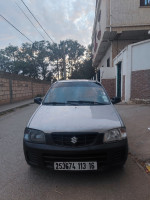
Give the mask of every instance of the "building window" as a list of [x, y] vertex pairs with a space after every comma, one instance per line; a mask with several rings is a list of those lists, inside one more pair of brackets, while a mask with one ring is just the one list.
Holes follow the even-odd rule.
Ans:
[[140, 6], [150, 6], [150, 0], [140, 0]]
[[108, 58], [107, 61], [107, 67], [110, 67], [110, 58]]

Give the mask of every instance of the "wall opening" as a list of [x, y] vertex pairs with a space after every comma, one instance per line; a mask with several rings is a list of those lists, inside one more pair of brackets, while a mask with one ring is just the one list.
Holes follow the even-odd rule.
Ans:
[[122, 63], [120, 61], [117, 65], [117, 97], [120, 98], [121, 98], [121, 67]]

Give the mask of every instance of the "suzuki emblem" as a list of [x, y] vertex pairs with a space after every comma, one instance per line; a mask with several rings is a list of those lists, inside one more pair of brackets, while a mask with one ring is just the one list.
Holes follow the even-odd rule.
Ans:
[[71, 142], [74, 144], [77, 143], [78, 138], [74, 136], [74, 137], [71, 138]]

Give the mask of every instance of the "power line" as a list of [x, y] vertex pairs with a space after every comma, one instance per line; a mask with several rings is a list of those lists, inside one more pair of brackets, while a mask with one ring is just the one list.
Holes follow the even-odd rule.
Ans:
[[33, 17], [42, 29], [50, 39], [54, 44], [54, 42], [50, 36], [42, 26], [40, 23], [33, 14], [28, 7], [24, 2], [23, 0], [20, 1], [25, 5], [25, 6]]
[[9, 24], [14, 28], [21, 34], [28, 40], [32, 43], [33, 43], [28, 37], [17, 28], [10, 22], [3, 16], [0, 14], [1, 17]]
[[15, 2], [18, 7], [22, 12], [25, 16], [30, 22], [38, 32], [45, 41], [45, 39], [43, 35], [42, 35], [36, 27], [25, 13], [21, 7]]

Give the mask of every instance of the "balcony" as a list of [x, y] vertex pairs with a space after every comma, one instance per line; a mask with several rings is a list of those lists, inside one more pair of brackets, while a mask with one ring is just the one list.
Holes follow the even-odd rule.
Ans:
[[[135, 41], [140, 41], [145, 40], [150, 38], [150, 35], [148, 35], [148, 30], [150, 30], [150, 26], [149, 22], [150, 16], [150, 8], [146, 8], [146, 9], [140, 7], [139, 0], [135, 0], [132, 2], [128, 2], [124, 3], [124, 0], [119, 0], [117, 3], [116, 0], [111, 0], [111, 6], [110, 5], [110, 1], [104, 1], [99, 0], [96, 9], [96, 13], [94, 25], [93, 30], [93, 66], [97, 66], [105, 54], [107, 50], [111, 44], [111, 42], [115, 40], [119, 41], [124, 40], [131, 40], [131, 43]], [[100, 15], [100, 20], [99, 18]]]

